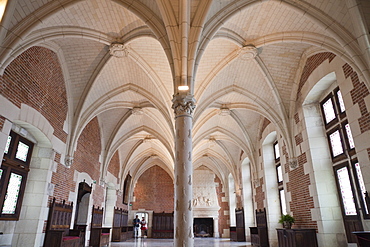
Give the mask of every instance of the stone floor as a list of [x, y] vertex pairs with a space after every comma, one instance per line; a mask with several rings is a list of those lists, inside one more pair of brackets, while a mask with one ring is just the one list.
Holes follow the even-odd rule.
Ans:
[[[110, 243], [109, 247], [124, 247], [128, 246], [137, 247], [163, 247], [170, 246], [172, 247], [174, 243], [174, 239], [162, 239], [142, 238], [138, 238], [136, 239], [131, 239], [127, 241], [123, 242], [114, 242]], [[194, 247], [247, 247], [251, 247], [250, 242], [233, 242], [228, 239], [222, 238], [194, 238]]]

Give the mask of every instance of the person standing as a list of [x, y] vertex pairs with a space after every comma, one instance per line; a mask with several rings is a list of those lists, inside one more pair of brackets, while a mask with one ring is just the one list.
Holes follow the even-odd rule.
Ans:
[[136, 238], [138, 237], [138, 233], [140, 225], [140, 218], [139, 220], [138, 215], [135, 215], [137, 216], [133, 219], [134, 233], [134, 237]]
[[140, 223], [141, 225], [141, 236], [143, 237], [147, 237], [147, 225], [146, 227], [147, 222], [145, 221], [145, 217], [142, 217], [142, 219]]

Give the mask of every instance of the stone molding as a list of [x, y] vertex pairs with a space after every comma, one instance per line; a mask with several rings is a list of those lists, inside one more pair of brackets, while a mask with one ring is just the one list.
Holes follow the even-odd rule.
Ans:
[[292, 169], [294, 169], [298, 167], [298, 159], [295, 157], [291, 158], [288, 160], [289, 167]]
[[128, 47], [126, 45], [119, 43], [114, 43], [109, 46], [110, 55], [111, 55], [117, 58], [127, 57], [129, 53]]
[[64, 159], [66, 167], [71, 167], [72, 166], [74, 157], [72, 156], [66, 155], [65, 160]]
[[242, 60], [248, 60], [253, 59], [258, 55], [258, 51], [256, 47], [253, 45], [246, 45], [239, 49], [238, 54]]

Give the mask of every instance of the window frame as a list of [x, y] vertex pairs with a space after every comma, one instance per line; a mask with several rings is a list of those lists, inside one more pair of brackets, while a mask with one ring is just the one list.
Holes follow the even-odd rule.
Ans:
[[[282, 201], [281, 195], [281, 191], [283, 191], [283, 193], [285, 193], [283, 183], [284, 182], [283, 177], [283, 168], [280, 161], [281, 156], [280, 153], [280, 148], [277, 140], [273, 143], [274, 157], [274, 161], [276, 176], [277, 185], [279, 200], [281, 214], [284, 214], [283, 209], [283, 202], [285, 205], [284, 209], [285, 207], [286, 209], [286, 201]], [[279, 179], [278, 170], [279, 166], [281, 168], [282, 178], [282, 179], [280, 182]], [[277, 159], [276, 156], [276, 145], [279, 150], [279, 156]]]
[[366, 202], [362, 196], [361, 192], [362, 193], [358, 178], [358, 175], [356, 167], [355, 168], [356, 163], [359, 163], [357, 159], [353, 159], [352, 161], [351, 159], [351, 167], [350, 167], [352, 171], [354, 179], [355, 193], [359, 198], [360, 206], [363, 216], [364, 219], [370, 219], [370, 208], [366, 208], [368, 209], [368, 213], [366, 213], [366, 209], [365, 208]]
[[[346, 151], [345, 141], [342, 133], [341, 128], [338, 127], [340, 126], [335, 126], [334, 128], [329, 131], [327, 131], [327, 137], [330, 151], [331, 155], [331, 156], [333, 163], [335, 163], [339, 161], [343, 160], [347, 158]], [[331, 133], [332, 134], [337, 131], [338, 131], [341, 139], [341, 144], [343, 152], [343, 153], [340, 154], [336, 156], [334, 156], [332, 147], [330, 137]]]
[[344, 161], [343, 163], [338, 164], [333, 167], [338, 192], [338, 196], [341, 197], [342, 197], [342, 193], [340, 189], [339, 178], [338, 180], [337, 172], [338, 170], [343, 168], [346, 167], [347, 169], [350, 184], [353, 198], [355, 207], [356, 209], [356, 215], [346, 215], [345, 211], [344, 210], [345, 207], [342, 198], [339, 199], [341, 205], [342, 213], [343, 217], [358, 217], [359, 215], [359, 206], [357, 202], [358, 196], [356, 192], [353, 180], [351, 177], [352, 170], [348, 161]]
[[278, 141], [276, 141], [273, 143], [274, 157], [275, 163], [280, 162], [280, 158], [281, 156], [279, 151], [279, 156], [280, 157], [276, 158], [276, 148], [274, 147], [278, 146], [278, 150], [279, 148]]
[[[11, 130], [9, 136], [11, 136], [11, 140], [8, 151], [4, 156], [0, 167], [3, 171], [2, 175], [0, 179], [0, 220], [15, 221], [19, 220], [20, 213], [23, 201], [24, 194], [28, 176], [30, 164], [34, 143], [16, 133]], [[12, 173], [22, 176], [22, 180], [19, 188], [18, 197], [14, 214], [3, 214], [2, 212], [7, 193], [9, 180]], [[17, 158], [16, 157], [17, 148], [19, 144], [21, 142], [25, 144], [29, 147], [28, 151], [25, 162]]]
[[345, 144], [347, 153], [348, 151], [349, 156], [354, 156], [356, 154], [355, 147], [351, 148], [350, 146], [349, 139], [345, 126], [345, 125], [349, 124], [347, 119], [341, 123], [341, 127], [343, 134], [342, 133]]
[[[342, 212], [342, 216], [348, 242], [357, 242], [352, 232], [355, 231], [363, 231], [363, 219], [367, 218], [363, 204], [364, 199], [361, 194], [362, 192], [360, 188], [357, 173], [354, 166], [353, 160], [356, 159], [356, 147], [354, 142], [354, 148], [350, 148], [348, 135], [345, 126], [349, 122], [346, 113], [346, 107], [343, 100], [343, 112], [341, 112], [340, 101], [338, 95], [340, 88], [336, 87], [328, 93], [324, 100], [320, 101], [320, 105], [325, 132], [327, 136], [327, 141], [331, 156], [334, 175], [336, 183], [337, 191], [340, 203], [340, 207]], [[352, 191], [353, 201], [355, 205], [356, 215], [346, 215], [345, 201], [343, 203], [342, 191], [340, 187], [338, 175], [338, 170], [344, 167], [346, 167], [348, 174], [349, 183]], [[330, 137], [329, 136], [336, 131], [338, 131], [341, 139], [341, 144], [344, 152], [334, 157]], [[327, 124], [323, 109], [323, 105], [330, 97], [332, 98], [335, 115], [335, 121], [333, 120]]]
[[[338, 110], [336, 106], [337, 101], [336, 100], [334, 96], [333, 98], [333, 93], [331, 92], [330, 94], [323, 99], [320, 103], [320, 108], [322, 113], [323, 121], [324, 119], [324, 124], [326, 129], [329, 129], [336, 125], [339, 121], [338, 116]], [[326, 117], [324, 109], [324, 103], [328, 101], [330, 99], [332, 100], [334, 112], [336, 117], [328, 123], [326, 123]]]
[[340, 107], [340, 101], [337, 93], [339, 92], [337, 91], [341, 91], [340, 90], [338, 86], [336, 89], [335, 88], [333, 92], [334, 96], [335, 104], [334, 108], [335, 107], [337, 111], [336, 113], [338, 117], [339, 116], [340, 119], [342, 119], [346, 118], [346, 108], [344, 112], [341, 112]]

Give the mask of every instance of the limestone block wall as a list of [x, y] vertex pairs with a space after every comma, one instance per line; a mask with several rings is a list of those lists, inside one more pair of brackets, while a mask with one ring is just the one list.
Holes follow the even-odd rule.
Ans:
[[[319, 105], [319, 101], [331, 90], [339, 86], [344, 99], [347, 116], [355, 141], [357, 157], [362, 167], [362, 172], [368, 175], [369, 167], [369, 155], [368, 151], [369, 143], [365, 140], [369, 133], [369, 104], [367, 104], [369, 92], [367, 86], [358, 76], [351, 66], [340, 58], [329, 52], [324, 52], [310, 56], [303, 67], [298, 87], [295, 110], [293, 117], [294, 121], [292, 127], [294, 134], [293, 146], [295, 150], [298, 165], [295, 169], [285, 164], [285, 171], [288, 177], [287, 190], [291, 193], [290, 208], [297, 220], [298, 227], [318, 228], [318, 238], [320, 246], [346, 246], [345, 234], [342, 224], [341, 213], [335, 181], [333, 174], [333, 165], [329, 151]], [[326, 80], [331, 79], [333, 84], [319, 90], [315, 86], [319, 81]], [[369, 179], [364, 176], [368, 188]], [[368, 227], [365, 220], [363, 226]]]

